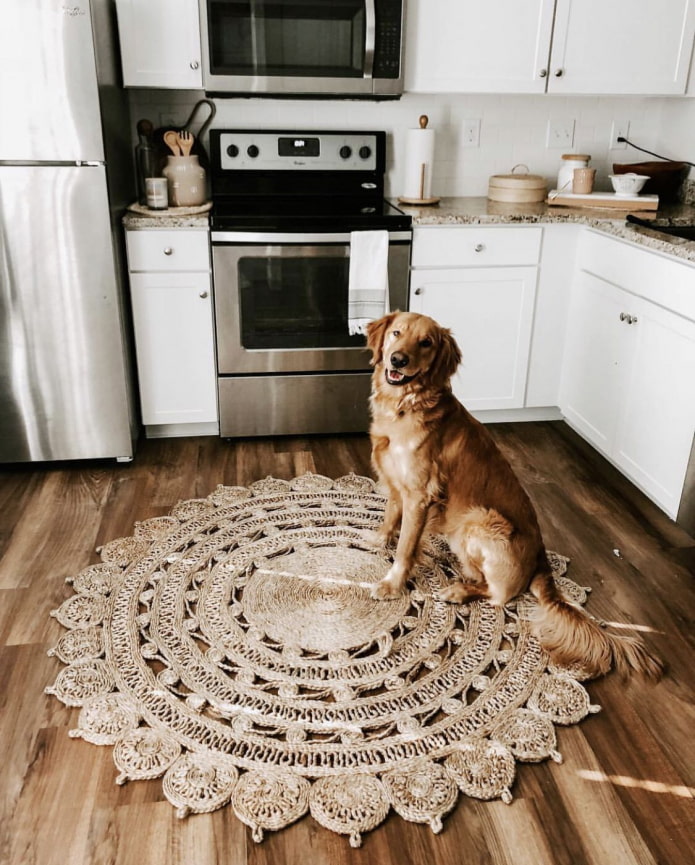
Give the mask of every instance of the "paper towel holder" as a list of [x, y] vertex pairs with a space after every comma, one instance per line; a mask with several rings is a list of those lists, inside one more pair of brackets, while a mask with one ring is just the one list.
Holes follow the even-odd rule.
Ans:
[[[429, 206], [437, 204], [441, 201], [440, 197], [433, 197], [425, 198], [421, 196], [424, 194], [426, 164], [423, 163], [420, 167], [420, 185], [421, 197], [417, 198], [409, 197], [399, 197], [397, 202], [405, 204], [424, 206]], [[423, 114], [419, 118], [419, 125], [421, 129], [426, 129], [429, 120], [428, 116]]]

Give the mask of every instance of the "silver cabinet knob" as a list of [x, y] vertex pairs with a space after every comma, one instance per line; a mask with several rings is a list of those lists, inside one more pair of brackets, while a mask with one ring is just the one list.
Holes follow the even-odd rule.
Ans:
[[189, 63], [191, 70], [197, 70], [199, 67], [199, 61], [195, 60], [194, 60]]
[[414, 290], [414, 294], [417, 295], [421, 295], [423, 292], [423, 288], [419, 287]]
[[199, 297], [204, 299], [208, 297], [208, 291], [203, 291], [199, 292]]
[[539, 73], [539, 77], [544, 78], [548, 75], [547, 69], [543, 68], [544, 69], [541, 69]]
[[474, 250], [474, 251], [478, 253], [483, 251], [485, 249], [485, 245], [483, 243], [479, 243], [475, 245]]
[[169, 247], [165, 247], [163, 251], [165, 255], [170, 256], [173, 254], [173, 248]]
[[561, 68], [557, 69], [556, 69], [554, 73], [555, 77], [562, 77], [564, 73], [564, 70]]

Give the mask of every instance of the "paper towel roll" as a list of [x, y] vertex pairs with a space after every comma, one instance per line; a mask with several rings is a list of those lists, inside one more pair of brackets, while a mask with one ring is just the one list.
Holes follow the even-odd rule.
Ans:
[[403, 192], [401, 197], [414, 200], [426, 200], [431, 198], [432, 179], [434, 156], [435, 132], [431, 128], [408, 129], [406, 140], [406, 153]]

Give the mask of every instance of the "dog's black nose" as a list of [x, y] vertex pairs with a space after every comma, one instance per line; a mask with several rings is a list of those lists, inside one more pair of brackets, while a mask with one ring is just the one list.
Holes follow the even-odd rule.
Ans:
[[392, 367], [397, 368], [401, 368], [406, 366], [409, 362], [409, 358], [405, 353], [401, 352], [395, 352], [391, 355], [390, 359]]

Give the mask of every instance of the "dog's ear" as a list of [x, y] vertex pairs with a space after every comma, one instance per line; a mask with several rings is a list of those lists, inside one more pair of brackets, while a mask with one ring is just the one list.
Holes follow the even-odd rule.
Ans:
[[442, 327], [439, 334], [439, 345], [436, 357], [433, 365], [430, 371], [430, 375], [433, 383], [439, 386], [446, 385], [457, 369], [462, 359], [461, 351], [450, 330]]
[[367, 347], [372, 351], [371, 364], [375, 366], [382, 361], [382, 347], [385, 333], [395, 318], [397, 313], [393, 312], [386, 315], [379, 319], [369, 322], [366, 327]]

